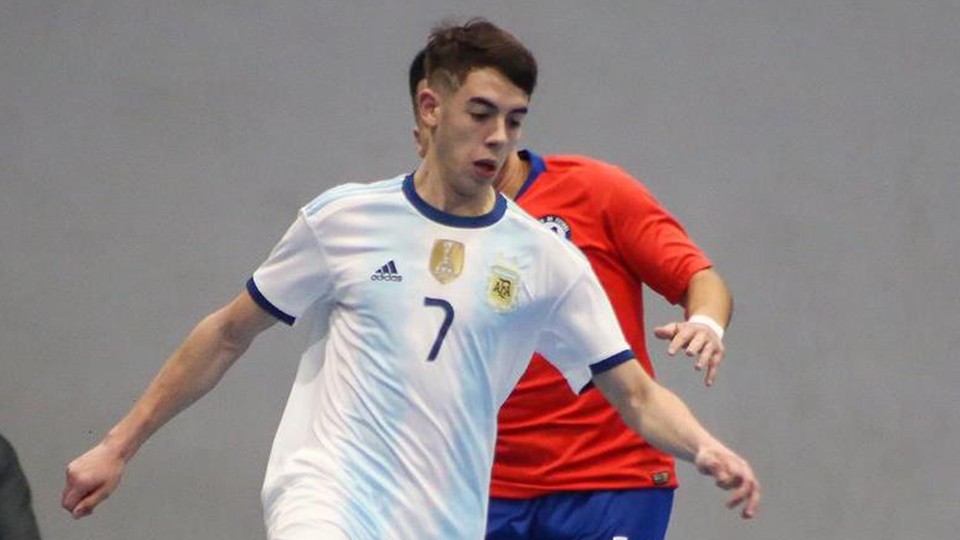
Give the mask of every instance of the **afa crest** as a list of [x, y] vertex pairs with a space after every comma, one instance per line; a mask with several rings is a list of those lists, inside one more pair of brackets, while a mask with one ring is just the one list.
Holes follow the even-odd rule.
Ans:
[[504, 266], [496, 265], [491, 268], [491, 272], [488, 280], [487, 293], [487, 299], [489, 304], [498, 312], [505, 312], [512, 311], [516, 306], [521, 282], [519, 274], [515, 271]]
[[434, 243], [431, 253], [429, 265], [431, 274], [441, 283], [445, 284], [454, 280], [459, 277], [463, 269], [465, 254], [465, 246], [461, 242], [445, 239], [437, 239]]

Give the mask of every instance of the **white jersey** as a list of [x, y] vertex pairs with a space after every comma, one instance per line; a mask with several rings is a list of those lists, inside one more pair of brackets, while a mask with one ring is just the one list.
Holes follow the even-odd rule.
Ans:
[[609, 368], [632, 357], [606, 298], [583, 255], [500, 195], [490, 214], [470, 218], [448, 215], [428, 205], [416, 192], [410, 175], [367, 185], [348, 184], [326, 192], [306, 207], [247, 285], [252, 296], [262, 307], [289, 324], [315, 311], [312, 343], [305, 352], [273, 446], [262, 493], [268, 533], [273, 540], [298, 537], [297, 531], [334, 530], [351, 539], [481, 539], [484, 533], [498, 410], [526, 368], [533, 351], [541, 352], [565, 375], [575, 392], [584, 389], [593, 370]]

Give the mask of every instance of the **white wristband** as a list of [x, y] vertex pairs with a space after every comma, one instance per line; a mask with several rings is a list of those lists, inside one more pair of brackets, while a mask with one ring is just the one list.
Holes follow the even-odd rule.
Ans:
[[690, 317], [686, 322], [702, 324], [708, 327], [716, 333], [718, 337], [722, 340], [724, 336], [724, 328], [716, 321], [709, 316], [697, 314]]

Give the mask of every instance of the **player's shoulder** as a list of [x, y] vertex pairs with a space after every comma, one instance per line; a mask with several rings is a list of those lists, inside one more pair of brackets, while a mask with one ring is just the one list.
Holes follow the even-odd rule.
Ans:
[[591, 157], [579, 155], [551, 155], [544, 158], [547, 172], [553, 174], [551, 184], [554, 188], [577, 194], [587, 203], [604, 207], [611, 205], [624, 206], [651, 204], [658, 204], [653, 195], [643, 183], [620, 166]]
[[308, 218], [313, 218], [334, 212], [338, 210], [369, 204], [373, 200], [391, 196], [401, 193], [404, 174], [393, 178], [366, 183], [354, 182], [342, 184], [325, 191], [301, 208], [301, 213]]
[[541, 221], [534, 217], [514, 201], [507, 199], [507, 209], [504, 216], [512, 221], [516, 227], [523, 229], [523, 234], [527, 234], [537, 251], [545, 253], [556, 252], [562, 253], [564, 257], [573, 257], [578, 263], [586, 261], [579, 249], [571, 242], [557, 234], [544, 225]]
[[572, 181], [585, 182], [595, 186], [599, 182], [628, 182], [636, 184], [640, 181], [620, 166], [590, 156], [566, 154], [544, 156], [544, 160], [547, 172], [565, 176]]
[[589, 156], [573, 154], [556, 154], [544, 156], [544, 160], [547, 170], [556, 170], [560, 171], [571, 170], [587, 170], [603, 174], [628, 175], [620, 166]]
[[506, 201], [506, 210], [504, 213], [504, 218], [510, 221], [515, 227], [532, 230], [534, 237], [538, 238], [544, 232], [549, 232], [538, 219], [534, 217], [525, 209], [513, 200], [505, 197], [502, 198]]

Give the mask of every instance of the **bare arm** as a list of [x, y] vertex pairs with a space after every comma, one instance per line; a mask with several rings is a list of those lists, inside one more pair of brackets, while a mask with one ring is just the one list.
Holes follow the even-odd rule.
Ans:
[[628, 361], [593, 377], [594, 383], [610, 403], [615, 407], [626, 424], [656, 447], [677, 457], [694, 464], [701, 473], [714, 477], [718, 486], [726, 490], [735, 490], [727, 503], [728, 507], [733, 508], [742, 504], [741, 516], [750, 519], [756, 514], [761, 496], [761, 487], [750, 466], [745, 460], [724, 445], [703, 428], [683, 402], [674, 394], [651, 379], [637, 362]]
[[[718, 369], [723, 360], [725, 353], [722, 337], [707, 325], [693, 322], [678, 321], [654, 328], [655, 337], [669, 341], [668, 354], [673, 356], [682, 348], [689, 357], [696, 357], [695, 369], [699, 371], [706, 369], [705, 382], [709, 387], [715, 382]], [[684, 307], [688, 319], [695, 315], [701, 315], [711, 318], [724, 328], [729, 324], [733, 306], [732, 296], [718, 273], [712, 269], [705, 269], [693, 274], [681, 303]]]
[[126, 464], [150, 436], [167, 422], [213, 388], [232, 365], [246, 350], [256, 336], [276, 322], [275, 318], [261, 309], [244, 290], [227, 305], [203, 319], [167, 361], [134, 406], [123, 419], [110, 430], [100, 443], [70, 463], [67, 469], [67, 480], [61, 503], [76, 518], [86, 516], [115, 489], [121, 478]]

